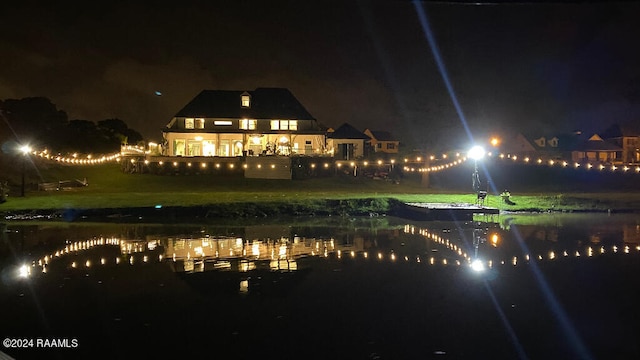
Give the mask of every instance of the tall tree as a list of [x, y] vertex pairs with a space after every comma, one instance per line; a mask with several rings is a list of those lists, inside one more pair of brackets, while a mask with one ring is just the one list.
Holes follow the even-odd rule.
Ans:
[[42, 97], [31, 97], [20, 99], [8, 99], [4, 101], [0, 101], [0, 110], [4, 118], [8, 125], [10, 133], [3, 136], [9, 139], [12, 138], [20, 143], [46, 143], [55, 146], [59, 141], [57, 136], [62, 134], [68, 123], [68, 118], [66, 112], [57, 109], [55, 105], [49, 99]]

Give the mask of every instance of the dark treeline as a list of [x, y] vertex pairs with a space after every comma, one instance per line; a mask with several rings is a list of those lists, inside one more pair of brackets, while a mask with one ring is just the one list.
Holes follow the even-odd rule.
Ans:
[[30, 98], [0, 100], [0, 140], [3, 144], [3, 152], [10, 151], [6, 143], [27, 144], [36, 149], [46, 148], [53, 152], [66, 153], [74, 152], [85, 153], [112, 153], [120, 150], [121, 144], [136, 144], [143, 141], [141, 133], [129, 128], [125, 122], [119, 119], [106, 119], [95, 122], [81, 119], [69, 120], [65, 111], [59, 110], [49, 99], [42, 97], [28, 97]]

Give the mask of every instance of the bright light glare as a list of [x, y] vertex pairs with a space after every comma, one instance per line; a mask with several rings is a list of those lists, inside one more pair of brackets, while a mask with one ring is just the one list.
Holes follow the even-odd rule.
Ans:
[[27, 145], [24, 145], [19, 148], [19, 149], [23, 154], [27, 154], [27, 153], [31, 152], [31, 147]]
[[474, 160], [478, 160], [483, 158], [485, 154], [485, 150], [480, 146], [475, 146], [471, 148], [468, 153], [468, 157], [474, 159]]
[[18, 276], [21, 278], [27, 278], [29, 277], [31, 272], [29, 266], [25, 265], [22, 265], [18, 270]]
[[481, 272], [485, 270], [485, 268], [484, 264], [481, 260], [477, 259], [471, 263], [471, 269], [477, 272]]

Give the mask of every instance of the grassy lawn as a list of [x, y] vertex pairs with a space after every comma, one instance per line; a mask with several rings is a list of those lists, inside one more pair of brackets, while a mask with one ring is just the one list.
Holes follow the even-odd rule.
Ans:
[[[19, 196], [19, 191], [12, 191], [6, 203], [0, 205], [0, 211], [9, 211], [39, 209], [150, 207], [160, 204], [166, 206], [194, 206], [212, 204], [239, 203], [280, 202], [305, 204], [320, 200], [335, 199], [383, 199], [394, 198], [401, 201], [412, 202], [475, 203], [475, 195], [471, 190], [459, 187], [421, 186], [419, 175], [407, 176], [398, 184], [380, 180], [348, 176], [340, 176], [302, 180], [280, 180], [248, 179], [238, 176], [192, 175], [172, 175], [163, 176], [144, 174], [124, 174], [117, 164], [89, 166], [54, 166], [47, 168], [39, 168], [38, 180], [32, 180], [25, 198]], [[537, 189], [530, 192], [512, 192], [513, 205], [504, 204], [498, 196], [489, 194], [485, 205], [513, 211], [545, 210], [629, 210], [640, 209], [640, 194], [636, 192], [601, 189], [597, 192], [550, 191]], [[86, 178], [89, 186], [63, 191], [36, 191], [36, 182], [46, 182]], [[468, 177], [466, 172], [460, 176]]]

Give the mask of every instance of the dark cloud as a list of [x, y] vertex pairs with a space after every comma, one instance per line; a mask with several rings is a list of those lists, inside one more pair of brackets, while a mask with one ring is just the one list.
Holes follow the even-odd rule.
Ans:
[[[361, 129], [368, 128], [389, 130], [408, 142], [449, 142], [454, 138], [465, 141], [459, 116], [447, 91], [412, 2], [406, 1], [185, 1], [150, 5], [135, 1], [76, 4], [49, 2], [26, 2], [7, 5], [0, 16], [0, 99], [45, 96], [75, 119], [99, 120], [118, 117], [150, 139], [159, 139], [160, 130], [179, 109], [202, 89], [250, 89], [267, 86], [288, 87], [321, 123], [335, 127], [346, 121]], [[477, 6], [470, 3], [422, 2], [453, 89], [472, 131], [479, 136], [501, 129], [563, 131], [581, 128], [595, 132], [613, 122], [639, 119], [640, 58], [635, 39], [640, 24], [636, 19], [640, 5], [631, 2], [543, 3], [499, 3]]]

